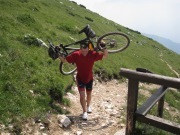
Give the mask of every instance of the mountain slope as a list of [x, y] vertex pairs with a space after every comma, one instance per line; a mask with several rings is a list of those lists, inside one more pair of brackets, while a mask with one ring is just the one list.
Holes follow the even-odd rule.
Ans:
[[142, 34], [150, 38], [151, 38], [160, 43], [169, 49], [179, 54], [180, 54], [180, 43], [176, 43], [170, 40], [169, 39], [154, 35], [148, 34], [144, 34], [144, 33]]
[[[57, 107], [56, 102], [61, 103], [69, 106], [69, 102], [63, 97], [66, 91], [70, 90], [71, 86], [74, 82], [72, 76], [64, 76], [60, 74], [58, 68], [59, 64], [58, 60], [54, 61], [50, 59], [47, 52], [47, 48], [40, 46], [35, 39], [40, 38], [46, 43], [48, 38], [55, 44], [64, 43], [72, 43], [73, 39], [77, 40], [85, 37], [86, 36], [77, 34], [86, 24], [90, 24], [92, 28], [97, 34], [97, 36], [113, 31], [118, 31], [127, 34], [131, 40], [130, 46], [125, 52], [110, 55], [107, 59], [96, 63], [93, 71], [103, 78], [108, 79], [114, 78], [121, 79], [119, 72], [120, 68], [126, 68], [135, 69], [138, 67], [146, 68], [154, 73], [176, 77], [176, 74], [167, 66], [167, 62], [177, 73], [180, 73], [180, 56], [164, 47], [160, 44], [142, 35], [138, 32], [122, 26], [95, 13], [88, 10], [83, 6], [67, 0], [9, 0], [0, 0], [0, 64], [1, 62], [0, 69], [0, 102], [5, 104], [0, 104], [0, 123], [10, 123], [17, 122], [28, 117], [43, 116], [43, 114], [50, 110], [54, 113], [68, 113], [67, 111]], [[27, 39], [28, 36], [32, 37]]]

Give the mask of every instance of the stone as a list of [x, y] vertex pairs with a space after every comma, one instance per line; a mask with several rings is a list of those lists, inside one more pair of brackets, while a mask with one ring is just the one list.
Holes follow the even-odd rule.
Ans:
[[70, 119], [64, 115], [58, 115], [58, 119], [59, 123], [61, 123], [64, 127], [68, 127], [71, 123]]
[[83, 132], [82, 131], [78, 131], [77, 130], [76, 135], [82, 135]]

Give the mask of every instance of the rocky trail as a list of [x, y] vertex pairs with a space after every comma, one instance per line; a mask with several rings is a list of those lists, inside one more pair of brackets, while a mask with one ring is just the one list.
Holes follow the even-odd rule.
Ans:
[[[100, 83], [99, 81], [95, 80], [94, 83], [94, 88], [92, 94], [92, 101], [91, 103], [92, 113], [88, 114], [88, 120], [86, 121], [81, 118], [82, 111], [79, 100], [79, 94], [76, 86], [73, 87], [74, 94], [70, 93], [67, 93], [66, 98], [70, 99], [71, 103], [71, 107], [64, 106], [64, 109], [68, 110], [71, 114], [63, 115], [47, 114], [46, 120], [37, 122], [36, 123], [34, 119], [27, 122], [23, 125], [23, 129], [22, 134], [29, 135], [112, 135], [116, 134], [120, 135], [124, 135], [125, 124], [126, 114], [125, 116], [126, 110], [126, 105], [127, 87], [127, 83], [120, 83], [116, 80], [105, 82]], [[1, 134], [4, 135], [6, 134]]]
[[[25, 121], [22, 128], [21, 134], [26, 135], [125, 135], [126, 119], [127, 96], [127, 92], [128, 88], [126, 82], [121, 83], [116, 80], [113, 80], [105, 82], [100, 82], [97, 80], [94, 81], [94, 86], [92, 94], [92, 101], [91, 103], [92, 113], [88, 114], [88, 120], [86, 121], [81, 118], [82, 111], [79, 100], [79, 94], [76, 86], [73, 86], [72, 89], [74, 91], [73, 94], [68, 92], [65, 96], [69, 99], [71, 103], [70, 107], [64, 106], [63, 108], [71, 113], [65, 115], [48, 113], [43, 119], [33, 119]], [[147, 89], [158, 88], [160, 87], [156, 85], [140, 84], [141, 87], [146, 88], [147, 92], [141, 89], [140, 88], [140, 93], [147, 97], [151, 95]], [[1, 132], [1, 135], [11, 135], [10, 133], [6, 132]], [[167, 104], [165, 109], [172, 110]], [[179, 116], [179, 110], [174, 114]], [[14, 127], [8, 127], [11, 128], [16, 128]], [[1, 129], [4, 127], [0, 127]]]

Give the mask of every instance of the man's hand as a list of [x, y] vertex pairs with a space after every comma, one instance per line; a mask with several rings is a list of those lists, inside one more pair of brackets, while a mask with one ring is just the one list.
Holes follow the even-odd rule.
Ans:
[[67, 62], [66, 58], [62, 55], [59, 55], [59, 59], [63, 62], [65, 62], [63, 63]]
[[104, 41], [102, 41], [100, 42], [100, 46], [102, 49], [106, 49], [106, 45]]

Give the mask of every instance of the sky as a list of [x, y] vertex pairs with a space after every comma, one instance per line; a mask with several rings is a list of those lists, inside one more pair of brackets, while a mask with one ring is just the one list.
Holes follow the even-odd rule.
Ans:
[[155, 35], [169, 39], [173, 41], [173, 42], [180, 43], [180, 0], [72, 0], [74, 1], [85, 6], [88, 9], [99, 14], [104, 17], [117, 23], [121, 25], [140, 32], [143, 33]]

